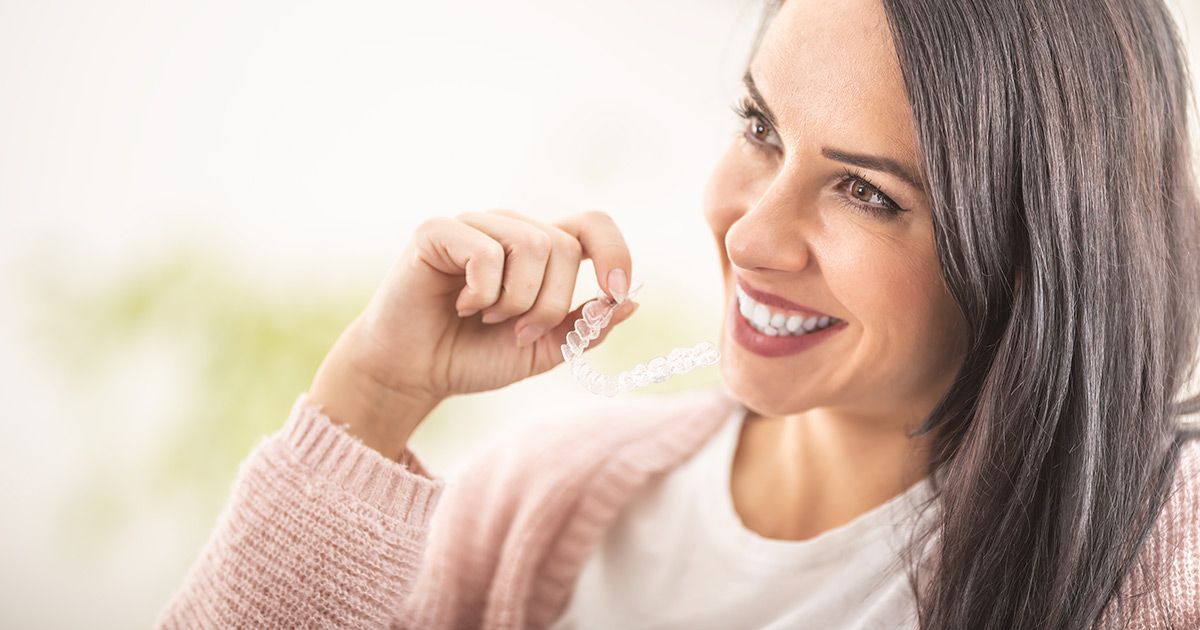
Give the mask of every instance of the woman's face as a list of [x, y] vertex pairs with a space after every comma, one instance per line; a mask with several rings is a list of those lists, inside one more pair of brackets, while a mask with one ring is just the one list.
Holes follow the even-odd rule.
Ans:
[[[750, 409], [762, 415], [782, 416], [820, 407], [886, 422], [910, 421], [927, 413], [950, 385], [965, 348], [965, 323], [942, 282], [934, 244], [932, 216], [922, 185], [915, 131], [885, 15], [877, 0], [845, 0], [836, 10], [812, 0], [787, 0], [772, 21], [749, 68], [740, 102], [753, 110], [723, 154], [705, 190], [705, 215], [721, 252], [727, 305], [722, 340], [724, 382]], [[791, 304], [743, 304], [738, 287], [771, 294]], [[759, 333], [740, 313], [772, 328]], [[822, 313], [832, 325], [822, 330]]]

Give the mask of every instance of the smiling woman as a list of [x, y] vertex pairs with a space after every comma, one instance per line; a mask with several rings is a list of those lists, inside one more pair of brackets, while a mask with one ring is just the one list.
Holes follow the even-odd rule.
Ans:
[[[1166, 7], [1158, 3], [850, 2], [832, 17], [822, 6], [795, 0], [770, 5], [736, 112], [746, 123], [710, 181], [705, 211], [723, 254], [727, 291], [750, 285], [812, 303], [847, 322], [843, 331], [783, 354], [761, 351], [785, 345], [769, 327], [730, 337], [723, 378], [751, 410], [732, 464], [734, 503], [748, 528], [778, 537], [803, 539], [849, 521], [927, 474], [943, 514], [912, 540], [911, 556], [937, 533], [940, 542], [925, 576], [913, 564], [913, 583], [925, 578], [917, 612], [923, 628], [1088, 627], [1106, 607], [1134, 606], [1129, 585], [1116, 597], [1123, 578], [1196, 566], [1196, 523], [1176, 523], [1177, 505], [1159, 518], [1158, 541], [1146, 542], [1174, 481], [1195, 496], [1195, 463], [1176, 461], [1195, 432], [1179, 422], [1180, 414], [1197, 410], [1196, 399], [1176, 403], [1196, 359], [1198, 206], [1186, 134], [1188, 79], [1179, 42]], [[1198, 593], [1150, 589], [1144, 609], [1186, 616], [1194, 625]], [[779, 494], [758, 489], [782, 484], [796, 509], [779, 509]], [[1163, 540], [1189, 540], [1191, 546], [1164, 557]], [[867, 171], [838, 170], [839, 161]]]
[[449, 396], [501, 387], [553, 368], [564, 359], [559, 345], [581, 313], [569, 304], [580, 261], [591, 257], [602, 290], [621, 303], [630, 287], [631, 257], [611, 217], [593, 210], [548, 225], [508, 210], [429, 219], [419, 229], [362, 314], [347, 327], [281, 429], [249, 455], [222, 520], [160, 622], [167, 626], [289, 626], [313, 624], [426, 628], [1022, 628], [1200, 628], [1200, 440], [1181, 416], [1200, 410], [1200, 400], [1186, 397], [1200, 336], [1200, 212], [1187, 137], [1188, 74], [1170, 13], [1157, 1], [879, 0], [769, 3], [734, 111], [738, 131], [719, 157], [703, 194], [703, 214], [719, 254], [725, 297], [720, 388], [613, 403], [532, 427], [479, 451], [451, 485], [430, 474], [407, 440], [433, 408]]

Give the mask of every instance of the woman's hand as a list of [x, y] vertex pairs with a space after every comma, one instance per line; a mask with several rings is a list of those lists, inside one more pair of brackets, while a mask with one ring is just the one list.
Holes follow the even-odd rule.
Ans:
[[[612, 297], [624, 298], [631, 270], [630, 255], [620, 232], [607, 213], [588, 211], [548, 225], [509, 210], [463, 213], [454, 218], [435, 217], [422, 222], [364, 311], [347, 328], [321, 366], [309, 392], [310, 400], [324, 405], [326, 413], [385, 455], [398, 456], [415, 427], [440, 401], [452, 395], [496, 389], [547, 370], [564, 361], [559, 348], [583, 308], [570, 308], [580, 262], [591, 257], [599, 285]], [[625, 320], [637, 306], [630, 301], [615, 312], [611, 323], [588, 347], [601, 343], [613, 325]]]

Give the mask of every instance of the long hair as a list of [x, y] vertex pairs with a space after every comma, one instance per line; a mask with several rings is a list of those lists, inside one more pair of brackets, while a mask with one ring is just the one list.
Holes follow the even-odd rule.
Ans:
[[[941, 630], [1009, 628], [1090, 628], [1117, 602], [1120, 586], [1135, 564], [1169, 493], [1183, 442], [1200, 434], [1179, 416], [1200, 411], [1200, 398], [1179, 399], [1195, 372], [1200, 326], [1200, 215], [1188, 133], [1190, 86], [1183, 47], [1170, 13], [1160, 0], [883, 0], [915, 122], [943, 279], [969, 326], [969, 347], [955, 381], [915, 434], [931, 439], [930, 480], [940, 512], [906, 550], [921, 628]], [[783, 0], [767, 0], [754, 49]], [[928, 547], [930, 567], [912, 559]], [[1137, 604], [1157, 604], [1153, 591]], [[1142, 566], [1148, 577], [1161, 568]]]

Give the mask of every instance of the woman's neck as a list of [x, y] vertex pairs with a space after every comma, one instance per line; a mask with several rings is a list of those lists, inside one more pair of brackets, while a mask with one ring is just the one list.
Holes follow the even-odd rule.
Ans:
[[928, 459], [921, 438], [908, 438], [904, 432], [913, 426], [885, 425], [829, 410], [815, 409], [795, 416], [764, 418], [749, 410], [739, 437], [731, 469], [731, 493], [735, 510], [746, 528], [770, 539], [805, 540], [845, 523], [895, 497], [925, 476]]

